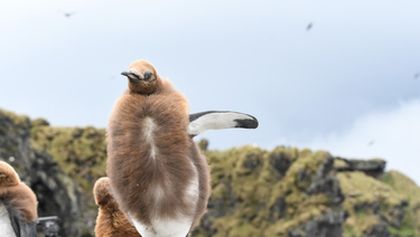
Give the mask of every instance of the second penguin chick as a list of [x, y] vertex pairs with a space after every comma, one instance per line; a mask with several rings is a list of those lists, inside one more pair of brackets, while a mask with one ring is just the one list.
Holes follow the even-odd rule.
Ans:
[[130, 65], [128, 71], [121, 73], [129, 79], [128, 90], [117, 102], [110, 117], [108, 128], [108, 150], [107, 173], [111, 181], [114, 196], [123, 211], [127, 213], [132, 223], [143, 237], [185, 237], [190, 231], [192, 227], [198, 224], [201, 216], [205, 213], [210, 191], [210, 180], [207, 162], [189, 135], [188, 131], [189, 118], [186, 99], [172, 87], [170, 83], [160, 77], [153, 65], [144, 60], [138, 60]]
[[110, 187], [110, 182], [108, 177], [102, 177], [95, 182], [94, 188], [93, 193], [94, 191], [95, 203], [99, 206], [98, 215], [96, 220], [95, 231], [95, 237], [141, 237], [132, 224], [128, 220], [125, 214], [120, 210], [118, 205], [112, 195]]
[[0, 160], [0, 228], [1, 236], [10, 237], [36, 237], [37, 203], [38, 203], [34, 192], [24, 183], [20, 179], [14, 168], [7, 163]]

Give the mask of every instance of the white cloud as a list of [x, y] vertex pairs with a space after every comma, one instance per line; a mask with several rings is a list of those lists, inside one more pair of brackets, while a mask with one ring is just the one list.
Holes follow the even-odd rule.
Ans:
[[420, 100], [414, 100], [403, 103], [396, 109], [389, 111], [374, 112], [361, 117], [355, 121], [351, 128], [345, 132], [340, 134], [335, 133], [315, 139], [311, 142], [303, 145], [311, 148], [328, 150], [333, 154], [351, 158], [366, 158], [379, 157], [387, 160], [388, 164], [388, 169], [396, 169], [403, 172], [412, 178], [419, 184], [420, 182], [420, 117]]

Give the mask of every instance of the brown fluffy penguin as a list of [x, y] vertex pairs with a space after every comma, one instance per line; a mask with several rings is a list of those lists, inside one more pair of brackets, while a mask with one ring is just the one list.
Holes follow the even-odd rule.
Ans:
[[[95, 182], [93, 193], [94, 193], [95, 201], [99, 207], [98, 214], [96, 221], [95, 232], [95, 237], [140, 237], [140, 235], [128, 220], [123, 212], [119, 208], [111, 192], [110, 182], [108, 177], [102, 177]], [[238, 128], [256, 128], [258, 125], [258, 121], [253, 116], [237, 112], [227, 111], [206, 111], [189, 115], [189, 121], [188, 132], [191, 137], [198, 135], [208, 130], [215, 129]]]
[[1, 236], [8, 237], [36, 237], [37, 201], [35, 194], [27, 185], [20, 181], [20, 179], [14, 168], [7, 163], [0, 160], [0, 230]]
[[141, 237], [140, 235], [134, 227], [128, 220], [125, 214], [120, 210], [118, 205], [113, 197], [111, 192], [109, 178], [105, 177], [102, 177], [95, 182], [94, 188], [93, 193], [94, 191], [95, 202], [99, 207], [98, 211], [98, 215], [96, 220], [95, 231], [95, 237]]
[[172, 87], [170, 83], [160, 77], [153, 65], [144, 60], [138, 60], [131, 64], [128, 71], [121, 73], [129, 79], [128, 89], [117, 102], [110, 117], [108, 128], [108, 150], [107, 173], [110, 179], [115, 198], [123, 211], [128, 214], [130, 220], [138, 231], [144, 237], [185, 237], [193, 226], [197, 225], [201, 217], [205, 213], [210, 191], [209, 174], [207, 163], [188, 133], [189, 118], [186, 99]]

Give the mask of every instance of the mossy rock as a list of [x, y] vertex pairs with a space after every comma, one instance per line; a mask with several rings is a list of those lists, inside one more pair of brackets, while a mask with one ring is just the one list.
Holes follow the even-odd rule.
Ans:
[[393, 235], [398, 236], [420, 236], [420, 190], [415, 182], [406, 176], [399, 172], [394, 170], [392, 170], [383, 174], [380, 180], [385, 183], [392, 187], [396, 192], [401, 194], [408, 199], [408, 206], [406, 211], [400, 228], [390, 227], [390, 231]]
[[407, 209], [408, 200], [406, 195], [397, 191], [391, 186], [379, 180], [369, 176], [361, 172], [345, 172], [338, 174], [340, 185], [345, 196], [344, 209], [349, 213], [349, 217], [345, 223], [345, 236], [365, 236], [372, 232], [378, 231], [378, 229], [390, 236], [406, 236], [406, 233], [411, 233], [415, 225], [406, 219], [410, 216]]
[[39, 123], [31, 128], [31, 145], [36, 151], [48, 153], [55, 159], [66, 174], [75, 178], [77, 182], [84, 190], [88, 191], [92, 190], [94, 181], [100, 177], [105, 176], [106, 147], [105, 142], [105, 130], [101, 129], [96, 129], [92, 127], [80, 128], [50, 127], [44, 123], [40, 124]]
[[[201, 224], [191, 236], [198, 237], [286, 236], [291, 237], [365, 237], [369, 236], [394, 237], [420, 236], [420, 190], [414, 182], [395, 170], [384, 173], [385, 161], [380, 159], [368, 161], [337, 158], [327, 152], [281, 146], [268, 151], [251, 145], [225, 150], [207, 150], [209, 141], [201, 141], [201, 147], [209, 162], [212, 176], [211, 185], [213, 190], [207, 213], [202, 220]], [[105, 130], [92, 127], [53, 127], [44, 119], [32, 120], [28, 117], [0, 110], [0, 159], [8, 161], [15, 160], [13, 164], [24, 179], [29, 181], [38, 180], [32, 186], [40, 192], [40, 197], [47, 198], [53, 194], [40, 187], [55, 188], [63, 184], [60, 194], [54, 194], [57, 200], [62, 195], [66, 197], [62, 206], [56, 205], [57, 210], [68, 206], [69, 217], [72, 221], [64, 220], [65, 228], [76, 231], [71, 236], [92, 236], [96, 210], [91, 191], [94, 181], [105, 174], [106, 149]], [[34, 163], [39, 170], [30, 170]], [[54, 173], [38, 172], [52, 169]]]

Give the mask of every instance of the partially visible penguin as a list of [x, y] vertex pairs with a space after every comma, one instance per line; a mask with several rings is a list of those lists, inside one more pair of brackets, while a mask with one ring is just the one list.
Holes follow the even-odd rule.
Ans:
[[33, 192], [25, 183], [21, 182], [19, 177], [14, 168], [7, 163], [0, 160], [0, 232], [2, 237], [36, 237], [37, 204], [37, 200], [35, 195]]
[[115, 199], [138, 231], [144, 237], [185, 237], [193, 227], [197, 225], [201, 217], [205, 213], [210, 191], [210, 177], [206, 160], [200, 153], [187, 131], [189, 120], [187, 101], [180, 93], [175, 90], [169, 82], [161, 78], [154, 66], [145, 60], [138, 60], [130, 65], [128, 71], [122, 73], [128, 80], [128, 89], [119, 99], [115, 105], [108, 124], [108, 147], [107, 174], [110, 179]]
[[128, 220], [125, 214], [120, 210], [118, 205], [113, 197], [110, 187], [110, 182], [108, 177], [102, 177], [95, 182], [94, 188], [93, 193], [94, 191], [95, 202], [99, 207], [98, 211], [98, 215], [96, 220], [95, 231], [95, 237], [141, 237], [137, 231], [133, 226]]

